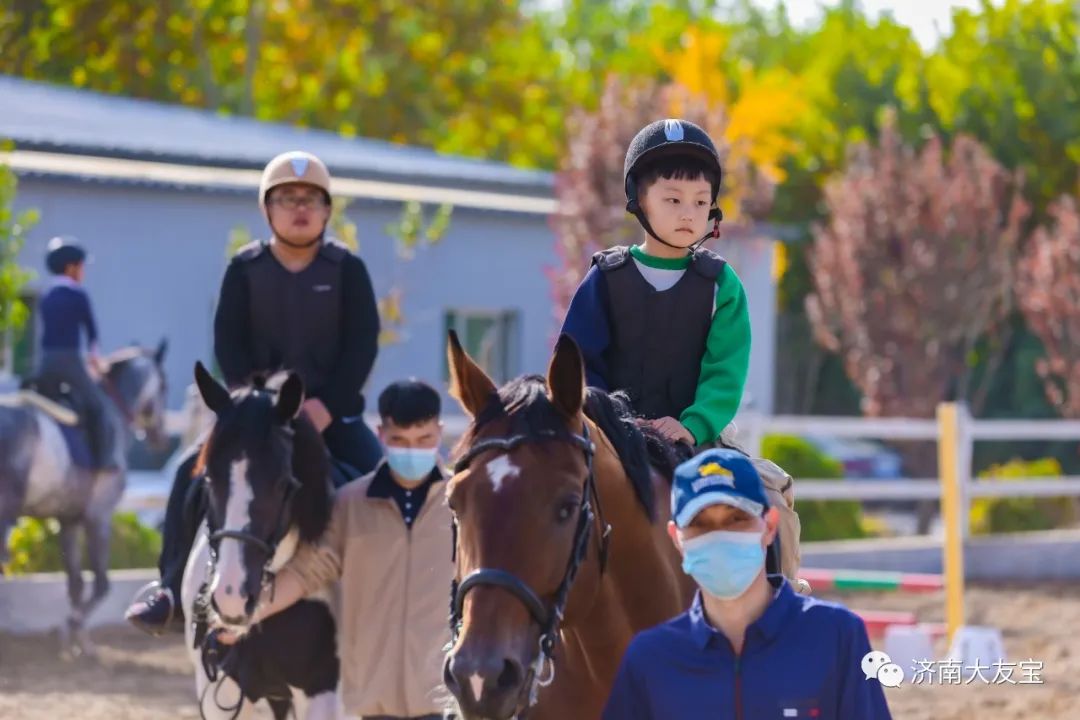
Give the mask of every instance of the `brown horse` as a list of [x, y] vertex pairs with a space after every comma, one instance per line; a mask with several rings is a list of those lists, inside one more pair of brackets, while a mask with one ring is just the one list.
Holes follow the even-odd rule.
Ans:
[[559, 340], [546, 377], [524, 376], [498, 389], [450, 335], [451, 392], [473, 420], [459, 447], [462, 453], [447, 492], [455, 518], [457, 579], [452, 592], [452, 623], [455, 639], [446, 660], [445, 683], [457, 702], [457, 713], [467, 720], [505, 720], [527, 714], [531, 720], [588, 720], [600, 717], [624, 650], [635, 633], [676, 616], [688, 607], [694, 585], [681, 571], [679, 557], [664, 529], [670, 514], [670, 475], [676, 459], [674, 449], [636, 424], [624, 400], [585, 386], [582, 360], [577, 346], [565, 334]]

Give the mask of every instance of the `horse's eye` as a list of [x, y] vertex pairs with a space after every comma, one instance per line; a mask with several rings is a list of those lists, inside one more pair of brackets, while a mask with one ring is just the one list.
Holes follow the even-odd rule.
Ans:
[[559, 523], [566, 523], [573, 517], [578, 505], [578, 500], [566, 500], [559, 505], [557, 513], [557, 519]]

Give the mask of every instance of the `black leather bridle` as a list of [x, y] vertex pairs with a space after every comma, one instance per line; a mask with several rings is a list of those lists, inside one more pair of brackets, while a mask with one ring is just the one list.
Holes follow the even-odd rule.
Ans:
[[[611, 528], [604, 519], [593, 468], [595, 445], [590, 439], [587, 423], [580, 434], [551, 431], [482, 440], [473, 445], [456, 463], [454, 473], [464, 472], [478, 455], [489, 452], [507, 453], [524, 444], [556, 440], [570, 443], [584, 452], [587, 470], [571, 552], [563, 578], [555, 594], [554, 603], [549, 607], [531, 587], [511, 572], [494, 568], [476, 569], [460, 582], [455, 578], [451, 587], [450, 627], [454, 645], [458, 640], [465, 599], [469, 591], [480, 586], [499, 587], [509, 592], [527, 608], [531, 617], [541, 628], [539, 651], [534, 667], [529, 705], [535, 704], [537, 694], [536, 685], [547, 687], [554, 679], [553, 654], [570, 589], [586, 553], [593, 525], [598, 515], [601, 528], [599, 555], [601, 575], [605, 571]], [[453, 521], [453, 559], [455, 563], [458, 540], [457, 517]], [[540, 673], [545, 662], [549, 664], [549, 675], [541, 679]]]
[[[251, 532], [249, 525], [242, 528], [208, 528], [208, 548], [209, 552], [207, 578], [212, 577], [218, 561], [218, 547], [221, 540], [230, 539], [254, 547], [265, 554], [266, 558], [262, 570], [261, 585], [262, 591], [270, 591], [272, 597], [274, 573], [272, 569], [272, 564], [279, 545], [288, 533], [291, 525], [291, 511], [294, 497], [301, 488], [301, 482], [291, 473], [285, 480], [284, 498], [278, 508], [272, 531], [268, 537], [261, 537]], [[294, 431], [291, 426], [285, 426], [282, 431], [291, 447]], [[207, 524], [212, 525], [213, 513], [207, 513]], [[209, 486], [210, 476], [205, 474], [203, 481]], [[288, 463], [291, 468], [291, 456]]]

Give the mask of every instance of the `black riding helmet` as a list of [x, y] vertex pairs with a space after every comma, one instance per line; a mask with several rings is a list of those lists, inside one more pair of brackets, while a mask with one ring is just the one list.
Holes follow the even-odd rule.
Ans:
[[[665, 245], [673, 246], [658, 237], [652, 229], [639, 203], [639, 172], [645, 164], [664, 156], [675, 155], [696, 157], [715, 169], [717, 181], [712, 188], [712, 206], [708, 217], [718, 223], [722, 218], [722, 214], [716, 203], [719, 194], [722, 169], [718, 152], [711, 138], [701, 127], [692, 122], [682, 119], [666, 119], [653, 122], [638, 132], [629, 145], [624, 162], [624, 187], [627, 201], [626, 210], [635, 216], [648, 234]], [[706, 235], [699, 243], [710, 237]]]
[[86, 250], [74, 238], [65, 236], [58, 236], [50, 240], [47, 246], [46, 265], [50, 273], [54, 275], [62, 274], [68, 266], [85, 262], [87, 258]]

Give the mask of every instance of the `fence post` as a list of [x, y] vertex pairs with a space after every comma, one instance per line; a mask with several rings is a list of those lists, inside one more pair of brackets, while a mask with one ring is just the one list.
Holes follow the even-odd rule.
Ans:
[[755, 408], [749, 407], [740, 413], [736, 421], [737, 433], [737, 441], [747, 453], [754, 457], [760, 457], [764, 428], [764, 415]]
[[961, 512], [963, 495], [961, 465], [961, 408], [955, 403], [942, 403], [937, 406], [938, 431], [938, 464], [941, 487], [941, 509], [944, 528], [943, 562], [946, 596], [946, 622], [947, 638], [950, 644], [955, 633], [964, 623], [964, 566]]
[[973, 420], [967, 404], [960, 402], [958, 406], [958, 443], [957, 447], [958, 479], [960, 490], [960, 525], [961, 537], [964, 542], [971, 536], [971, 516], [972, 486], [974, 479], [972, 474], [974, 445]]

